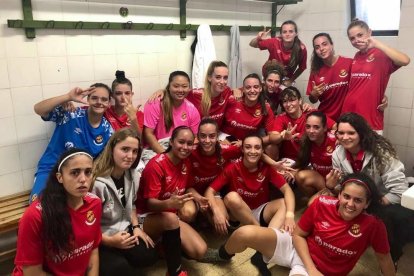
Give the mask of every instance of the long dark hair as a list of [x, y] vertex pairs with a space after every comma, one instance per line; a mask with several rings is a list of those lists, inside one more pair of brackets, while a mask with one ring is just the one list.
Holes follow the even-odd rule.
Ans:
[[[172, 136], [171, 134], [170, 140], [171, 142], [175, 140], [179, 133], [184, 130], [189, 130], [192, 134], [194, 138], [194, 134], [191, 128], [187, 126], [179, 126], [175, 128], [174, 129], [172, 132]], [[165, 153], [167, 153], [171, 151], [172, 149], [171, 143], [170, 143], [165, 151]]]
[[132, 83], [129, 79], [125, 77], [125, 72], [123, 71], [117, 70], [115, 74], [116, 78], [112, 83], [112, 93], [114, 93], [117, 86], [117, 85], [121, 84], [125, 84], [129, 86], [132, 91]]
[[[217, 122], [213, 119], [208, 117], [207, 118], [203, 118], [200, 122], [198, 129], [197, 137], [200, 133], [200, 130], [203, 125], [205, 125], [209, 124], [214, 125], [215, 128], [218, 135], [219, 129]], [[215, 145], [215, 155], [217, 156], [217, 160], [220, 161], [222, 159], [222, 155], [221, 154], [222, 150], [219, 142], [217, 141]], [[197, 147], [201, 147], [200, 143]]]
[[313, 47], [313, 51], [311, 61], [311, 72], [313, 73], [317, 73], [323, 67], [324, 63], [322, 59], [316, 54], [316, 51], [314, 46], [314, 42], [317, 38], [322, 37], [326, 37], [330, 44], [333, 45], [333, 41], [331, 37], [328, 33], [323, 33], [323, 32], [315, 35], [312, 40]]
[[[266, 106], [266, 101], [265, 96], [263, 92], [263, 86], [262, 88], [262, 92], [259, 94], [258, 101], [260, 103], [261, 109], [261, 113], [263, 116], [267, 116], [268, 114]], [[246, 76], [243, 81], [243, 87], [245, 82], [245, 81], [250, 78], [257, 79], [259, 83], [260, 86], [262, 86], [262, 82], [258, 74], [254, 73], [251, 73]]]
[[67, 203], [67, 193], [62, 184], [58, 180], [56, 175], [58, 172], [59, 164], [62, 169], [72, 157], [65, 160], [69, 155], [78, 153], [81, 154], [89, 154], [86, 151], [74, 148], [72, 148], [62, 154], [50, 173], [44, 190], [40, 198], [40, 202], [42, 207], [42, 221], [43, 225], [42, 232], [42, 236], [45, 248], [45, 252], [49, 252], [52, 254], [58, 254], [64, 252], [68, 253], [73, 249], [74, 238], [72, 225]]
[[367, 202], [369, 202], [369, 206], [366, 210], [367, 213], [375, 215], [380, 217], [382, 213], [383, 206], [380, 204], [381, 196], [377, 188], [373, 179], [364, 173], [358, 172], [359, 173], [354, 173], [346, 175], [341, 182], [340, 189], [341, 194], [346, 186], [352, 183], [353, 184], [360, 186], [364, 188], [366, 192]]
[[162, 102], [162, 112], [163, 114], [165, 127], [168, 132], [174, 125], [173, 118], [173, 101], [172, 97], [170, 93], [170, 86], [172, 82], [173, 82], [175, 77], [180, 76], [185, 77], [188, 81], [190, 84], [190, 78], [188, 74], [186, 72], [182, 71], [175, 71], [171, 73], [170, 73], [167, 86], [165, 87], [166, 92], [164, 95]]
[[[306, 134], [304, 134], [301, 139], [301, 147], [297, 157], [297, 159], [295, 163], [295, 168], [303, 169], [307, 167], [310, 161], [311, 153], [312, 142]], [[313, 116], [318, 117], [320, 120], [323, 128], [325, 128], [327, 124], [327, 119], [325, 113], [324, 113], [320, 111], [313, 111], [306, 115], [306, 121], [309, 117]]]
[[301, 93], [300, 92], [297, 88], [293, 86], [289, 86], [283, 90], [280, 96], [281, 108], [284, 113], [285, 110], [283, 106], [283, 101], [286, 99], [298, 99], [298, 100], [302, 99]]
[[[301, 44], [301, 42], [298, 36], [299, 35], [296, 35], [294, 39], [293, 45], [291, 51], [291, 55], [288, 66], [290, 68], [293, 70], [300, 64], [303, 58]], [[293, 25], [296, 33], [297, 34], [298, 32], [297, 24], [292, 20], [288, 20], [284, 22], [283, 22], [281, 26], [280, 31], [281, 32], [284, 25]]]
[[366, 120], [360, 115], [352, 112], [347, 113], [343, 114], [338, 118], [337, 125], [339, 130], [340, 123], [348, 123], [355, 129], [359, 136], [360, 140], [359, 144], [362, 150], [372, 153], [375, 160], [375, 165], [378, 167], [379, 171], [383, 171], [388, 161], [392, 158], [397, 158], [397, 154], [396, 151], [389, 140], [388, 140], [374, 131], [368, 124]]
[[[271, 59], [273, 60], [269, 60], [264, 64], [263, 77], [264, 82], [263, 86], [263, 90], [265, 98], [265, 99], [269, 104], [274, 114], [278, 113], [277, 112], [277, 109], [280, 104], [280, 100], [278, 97], [278, 102], [272, 102], [270, 94], [266, 86], [266, 83], [269, 76], [273, 74], [278, 75], [280, 80], [280, 84], [281, 84], [286, 74], [283, 64], [282, 64], [278, 61], [275, 59]], [[274, 91], [273, 93], [278, 93], [278, 91]]]

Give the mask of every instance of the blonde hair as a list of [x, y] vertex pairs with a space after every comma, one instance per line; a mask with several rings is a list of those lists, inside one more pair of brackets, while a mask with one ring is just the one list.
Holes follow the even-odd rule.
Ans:
[[[136, 131], [130, 128], [122, 128], [114, 133], [110, 138], [104, 149], [97, 159], [95, 160], [93, 168], [93, 183], [97, 177], [105, 177], [111, 175], [115, 165], [113, 157], [113, 151], [115, 147], [118, 143], [123, 141], [130, 137], [134, 138], [138, 140], [139, 148], [141, 147], [140, 139]], [[135, 161], [139, 160], [140, 156], [140, 151], [136, 159]], [[135, 162], [131, 167], [134, 167]]]
[[201, 108], [202, 116], [204, 117], [208, 117], [211, 106], [211, 93], [212, 95], [211, 87], [211, 83], [208, 78], [212, 77], [212, 75], [214, 72], [215, 68], [219, 67], [223, 67], [228, 68], [226, 64], [224, 62], [220, 61], [212, 61], [208, 67], [205, 79], [204, 87], [204, 91], [202, 95], [201, 104]]

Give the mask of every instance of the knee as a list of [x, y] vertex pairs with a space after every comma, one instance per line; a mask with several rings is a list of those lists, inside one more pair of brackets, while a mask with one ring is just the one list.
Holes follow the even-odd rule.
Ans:
[[197, 215], [197, 210], [195, 204], [192, 205], [194, 206], [185, 206], [179, 210], [178, 214], [180, 219], [185, 222], [190, 223], [194, 221]]
[[199, 260], [203, 258], [207, 251], [207, 245], [205, 242], [200, 244], [195, 248], [194, 252], [194, 254], [193, 258], [197, 260]]
[[242, 206], [243, 200], [237, 192], [229, 192], [225, 197], [224, 199], [224, 203], [227, 208], [231, 210], [235, 210], [240, 208]]
[[162, 226], [164, 230], [171, 230], [179, 228], [179, 220], [176, 214], [171, 212], [164, 212], [160, 214], [160, 221], [162, 222]]
[[232, 235], [237, 241], [242, 243], [245, 241], [251, 240], [253, 238], [257, 235], [257, 226], [249, 225], [245, 225], [235, 230]]
[[298, 185], [303, 185], [305, 184], [306, 176], [306, 172], [302, 171], [298, 171], [295, 176], [295, 180]]

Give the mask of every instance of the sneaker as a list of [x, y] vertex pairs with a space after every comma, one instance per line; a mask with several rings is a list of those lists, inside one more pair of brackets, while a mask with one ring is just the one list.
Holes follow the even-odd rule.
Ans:
[[231, 261], [231, 259], [225, 259], [221, 258], [219, 254], [219, 250], [217, 249], [208, 248], [207, 251], [202, 259], [199, 260], [199, 262], [208, 263], [227, 263]]

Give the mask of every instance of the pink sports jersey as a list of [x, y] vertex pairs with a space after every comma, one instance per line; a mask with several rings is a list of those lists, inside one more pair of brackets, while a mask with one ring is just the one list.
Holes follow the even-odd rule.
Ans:
[[313, 82], [317, 85], [324, 83], [326, 84], [325, 90], [319, 98], [319, 103], [318, 110], [324, 112], [329, 117], [336, 121], [341, 113], [343, 103], [348, 90], [348, 86], [350, 75], [352, 59], [340, 56], [339, 57], [335, 64], [331, 67], [324, 65], [322, 67], [317, 73], [311, 73], [308, 83], [306, 94], [309, 95], [312, 90]]
[[199, 193], [203, 195], [205, 191], [212, 182], [222, 171], [229, 161], [241, 157], [241, 151], [239, 147], [231, 145], [221, 145], [221, 155], [219, 159], [216, 153], [210, 156], [209, 156], [201, 154], [200, 145], [193, 151], [189, 158], [192, 166], [193, 182], [189, 184], [193, 188]]
[[[173, 193], [180, 195], [184, 194], [191, 178], [190, 163], [187, 158], [175, 166], [165, 152], [157, 155], [151, 159], [143, 170], [137, 195], [136, 207], [137, 213], [142, 214], [152, 211], [147, 208], [147, 199], [152, 198], [163, 200], [169, 199]], [[177, 210], [164, 210], [174, 212]]]
[[88, 193], [84, 198], [84, 203], [79, 209], [75, 210], [68, 207], [73, 231], [74, 241], [74, 247], [69, 253], [53, 254], [44, 248], [45, 241], [42, 235], [42, 229], [43, 225], [42, 218], [42, 208], [40, 202], [36, 201], [31, 204], [25, 212], [19, 223], [17, 250], [15, 261], [16, 266], [12, 275], [23, 275], [22, 266], [30, 266], [41, 265], [45, 271], [54, 275], [85, 275], [87, 270], [92, 250], [98, 247], [102, 237], [100, 224], [102, 208], [100, 199], [92, 194]]
[[343, 220], [338, 212], [338, 199], [333, 197], [325, 196], [319, 196], [305, 212], [299, 220], [298, 225], [301, 229], [309, 234], [307, 241], [311, 257], [317, 268], [320, 271], [325, 275], [347, 275], [354, 267], [361, 255], [363, 254], [367, 247], [372, 246], [375, 252], [382, 254], [386, 254], [390, 251], [388, 242], [386, 229], [384, 223], [379, 219], [369, 214], [363, 213], [350, 221]]
[[[274, 37], [276, 38], [271, 38], [263, 40], [258, 40], [258, 45], [261, 50], [269, 50], [269, 56], [268, 60], [275, 59], [284, 65], [287, 73], [287, 78], [292, 78], [294, 71], [297, 69], [288, 67], [291, 55], [291, 49], [285, 49], [283, 45], [282, 37]], [[299, 64], [299, 69], [304, 70], [306, 69], [307, 55], [307, 50], [304, 44], [301, 42], [301, 50], [302, 50], [300, 63]], [[264, 72], [264, 65], [262, 69]]]
[[[114, 131], [116, 131], [122, 128], [129, 127], [131, 126], [127, 114], [123, 114], [122, 116], [118, 116], [114, 110], [114, 106], [110, 106], [105, 112], [104, 114], [105, 118], [109, 121]], [[136, 114], [138, 125], [142, 131], [143, 128], [144, 122], [144, 114], [142, 111], [138, 110]]]
[[173, 126], [167, 131], [165, 127], [163, 113], [161, 103], [159, 99], [157, 99], [152, 102], [146, 102], [144, 109], [144, 125], [149, 128], [154, 129], [154, 133], [157, 140], [164, 138], [171, 137], [173, 129], [179, 126], [187, 126], [192, 129], [193, 133], [197, 133], [199, 122], [200, 124], [200, 116], [197, 110], [192, 103], [185, 99], [182, 104], [178, 107], [173, 107]]
[[[211, 104], [209, 112], [209, 117], [215, 120], [220, 128], [223, 124], [224, 114], [228, 103], [230, 98], [233, 98], [232, 90], [227, 86], [224, 91], [218, 96], [214, 98], [211, 98]], [[202, 95], [205, 91], [202, 89], [192, 89], [188, 95], [187, 98], [197, 109], [200, 115], [200, 117], [204, 117], [202, 112], [201, 105]]]
[[260, 161], [257, 170], [253, 172], [249, 172], [247, 168], [243, 165], [243, 160], [238, 160], [237, 162], [229, 164], [217, 178], [213, 182], [210, 187], [217, 192], [227, 185], [229, 187], [229, 191], [233, 191], [237, 192], [252, 210], [269, 201], [270, 198], [269, 188], [271, 184], [279, 189], [287, 183], [284, 178], [272, 168], [268, 165]]
[[329, 132], [327, 132], [326, 136], [322, 144], [319, 147], [316, 143], [312, 143], [311, 148], [310, 162], [314, 170], [321, 174], [325, 178], [328, 173], [332, 170], [332, 154], [336, 147], [336, 139], [335, 135], [334, 135]]
[[381, 104], [384, 97], [386, 88], [391, 74], [401, 67], [396, 65], [395, 65], [389, 57], [384, 54], [380, 49], [372, 48], [365, 53], [357, 52], [352, 63], [351, 74], [349, 84], [349, 90], [343, 104], [342, 113], [349, 112], [354, 112], [363, 116], [374, 130], [383, 130], [384, 121], [383, 120], [384, 113], [376, 108]]
[[240, 140], [242, 140], [248, 135], [252, 133], [256, 133], [261, 128], [265, 128], [268, 132], [273, 130], [274, 113], [267, 102], [266, 105], [267, 115], [263, 115], [261, 109], [260, 103], [250, 107], [245, 104], [243, 100], [241, 101], [231, 100], [228, 105], [225, 114], [225, 121], [221, 129], [221, 131], [227, 134], [231, 135]]

